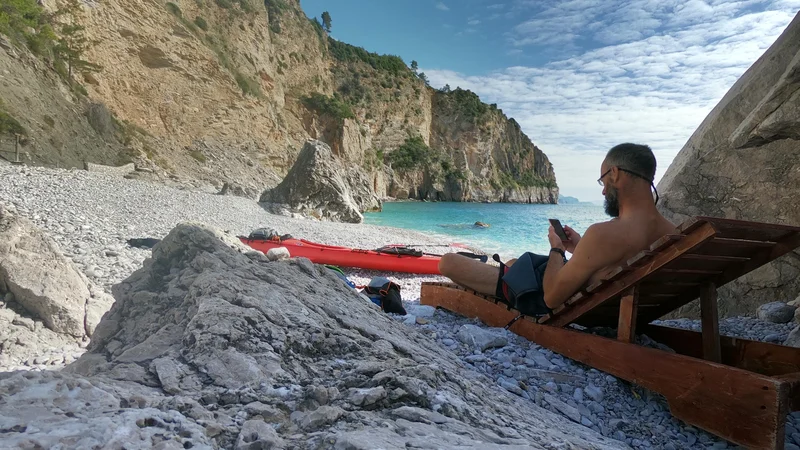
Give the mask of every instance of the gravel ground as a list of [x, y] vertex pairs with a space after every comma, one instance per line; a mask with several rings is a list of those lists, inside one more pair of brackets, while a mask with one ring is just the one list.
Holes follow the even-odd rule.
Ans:
[[[363, 248], [375, 248], [390, 243], [431, 244], [421, 249], [433, 253], [459, 250], [443, 246], [448, 238], [392, 228], [288, 218], [268, 213], [252, 200], [173, 188], [141, 181], [76, 170], [60, 170], [0, 165], [0, 201], [14, 205], [18, 213], [29, 218], [53, 237], [66, 255], [93, 281], [106, 290], [138, 269], [151, 251], [126, 246], [129, 238], [163, 237], [178, 223], [189, 221], [203, 222], [238, 235], [246, 235], [255, 228], [268, 227], [297, 237], [329, 244]], [[427, 281], [445, 281], [444, 277], [375, 272], [366, 270], [345, 270], [350, 279], [358, 284], [366, 284], [374, 275], [387, 276], [399, 284], [409, 315], [395, 318], [407, 326], [420, 328], [463, 359], [468, 366], [491, 377], [501, 386], [571, 420], [640, 449], [729, 448], [735, 447], [672, 417], [666, 404], [660, 396], [563, 357], [502, 329], [490, 329], [478, 322], [419, 304], [420, 283]], [[783, 342], [794, 324], [774, 324], [751, 318], [735, 318], [722, 321], [719, 328], [723, 334], [771, 342]], [[72, 345], [67, 349], [51, 348], [47, 354], [32, 356], [19, 366], [0, 366], [0, 371], [22, 369], [32, 370], [57, 369], [81, 354], [83, 346]], [[787, 450], [800, 450], [800, 417], [794, 412], [787, 423]], [[699, 322], [683, 319], [662, 322], [670, 326], [699, 329]], [[482, 348], [476, 348], [475, 342], [483, 342]]]

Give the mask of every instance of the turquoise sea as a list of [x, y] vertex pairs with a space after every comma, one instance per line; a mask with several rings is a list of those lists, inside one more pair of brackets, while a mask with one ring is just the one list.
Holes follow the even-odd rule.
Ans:
[[[593, 223], [610, 219], [599, 205], [583, 203], [556, 205], [492, 203], [422, 202], [385, 202], [382, 212], [364, 214], [364, 223], [402, 228], [445, 236], [450, 241], [474, 246], [490, 254], [498, 253], [505, 259], [516, 257], [526, 251], [547, 253], [550, 247], [547, 237], [550, 217], [559, 219], [563, 225], [569, 225], [581, 234]], [[489, 224], [489, 228], [474, 227], [476, 220]], [[398, 244], [416, 244], [412, 242], [391, 242]]]

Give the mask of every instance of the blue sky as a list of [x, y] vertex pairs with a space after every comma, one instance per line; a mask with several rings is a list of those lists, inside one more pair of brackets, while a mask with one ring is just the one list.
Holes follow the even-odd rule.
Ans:
[[419, 0], [391, 1], [369, 0], [301, 0], [301, 6], [310, 18], [329, 10], [332, 18], [332, 37], [376, 52], [399, 55], [408, 63], [415, 59], [434, 87], [457, 86], [475, 91], [486, 103], [496, 103], [509, 116], [515, 118], [532, 141], [546, 153], [554, 166], [561, 193], [590, 201], [602, 199], [601, 188], [595, 183], [605, 151], [622, 141], [649, 144], [658, 158], [657, 181], [695, 129], [739, 77], [764, 53], [800, 10], [800, 0], [464, 0], [457, 1]]

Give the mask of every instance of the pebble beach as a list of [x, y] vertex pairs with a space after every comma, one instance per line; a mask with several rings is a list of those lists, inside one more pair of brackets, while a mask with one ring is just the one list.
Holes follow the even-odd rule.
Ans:
[[[97, 288], [111, 294], [111, 287], [134, 273], [150, 255], [150, 250], [127, 246], [128, 238], [162, 238], [181, 222], [200, 222], [237, 235], [246, 235], [256, 228], [273, 228], [276, 232], [325, 244], [372, 249], [388, 244], [428, 244], [417, 248], [433, 254], [464, 249], [446, 246], [451, 241], [447, 237], [371, 225], [326, 222], [271, 214], [252, 199], [214, 194], [213, 189], [184, 189], [83, 170], [50, 169], [0, 164], [0, 202], [27, 218], [53, 238], [63, 253]], [[656, 394], [565, 358], [503, 329], [491, 329], [476, 321], [419, 304], [420, 284], [427, 281], [448, 281], [443, 277], [344, 269], [349, 279], [359, 285], [367, 284], [373, 276], [384, 276], [399, 284], [408, 315], [393, 317], [399, 326], [416, 327], [441, 343], [441, 352], [454, 352], [469, 369], [488, 376], [505, 389], [563, 417], [637, 449], [737, 448], [714, 436], [673, 418], [664, 400]], [[30, 329], [38, 337], [26, 354], [0, 354], [0, 372], [19, 370], [57, 370], [81, 356], [88, 342], [62, 340], [31, 320]], [[778, 324], [747, 317], [723, 319], [719, 325], [722, 334], [769, 342], [783, 342], [795, 324]], [[786, 423], [786, 448], [800, 450], [800, 414], [794, 413]], [[699, 330], [699, 321], [682, 319], [661, 322], [665, 325]]]

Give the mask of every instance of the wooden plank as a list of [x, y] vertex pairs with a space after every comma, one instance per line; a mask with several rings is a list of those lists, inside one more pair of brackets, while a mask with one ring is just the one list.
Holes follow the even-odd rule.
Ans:
[[681, 257], [682, 259], [705, 261], [734, 262], [740, 262], [739, 263], [748, 261], [750, 258], [747, 257], [733, 256], [715, 255], [701, 254], [686, 254]]
[[666, 235], [656, 241], [649, 247], [649, 251], [654, 252], [659, 252], [665, 248], [680, 240], [684, 238], [684, 236], [679, 234], [677, 235]]
[[[720, 335], [721, 362], [726, 365], [773, 377], [792, 373], [800, 372], [800, 349], [791, 347]], [[640, 333], [645, 334], [652, 339], [669, 347], [682, 355], [698, 358], [703, 358], [702, 334], [696, 331], [649, 324], [640, 327]]]
[[703, 224], [689, 236], [675, 242], [645, 265], [637, 268], [617, 281], [605, 284], [594, 292], [593, 295], [570, 308], [562, 313], [551, 318], [546, 323], [556, 326], [565, 326], [592, 309], [618, 295], [627, 288], [645, 279], [671, 261], [683, 254], [691, 251], [714, 236], [715, 230], [708, 224]]
[[721, 286], [743, 275], [796, 249], [800, 246], [800, 231], [789, 235], [784, 239], [780, 241], [770, 248], [767, 248], [753, 255], [749, 261], [745, 263], [731, 267], [718, 276], [715, 282], [717, 286]]
[[800, 232], [800, 227], [770, 223], [755, 222], [731, 219], [704, 217], [699, 218], [699, 220], [705, 220], [713, 224], [718, 231], [721, 237], [726, 237], [742, 239], [767, 240], [781, 240], [786, 237], [789, 233]]
[[781, 382], [762, 375], [710, 362], [626, 343], [564, 328], [536, 324], [530, 320], [522, 319], [511, 326], [510, 330], [560, 354], [664, 395], [675, 417], [737, 444], [754, 449], [776, 449], [783, 445], [787, 406]]
[[771, 241], [765, 241], [742, 239], [725, 238], [715, 237], [712, 243], [716, 244], [734, 247], [747, 248], [760, 248], [771, 247], [775, 245], [775, 242]]
[[637, 309], [639, 292], [638, 288], [635, 286], [624, 293], [620, 301], [618, 325], [618, 339], [621, 341], [631, 343], [635, 341], [635, 337], [637, 314]]
[[784, 383], [785, 388], [788, 399], [788, 409], [790, 412], [800, 410], [800, 373], [795, 373], [783, 375], [776, 377], [776, 378]]
[[659, 272], [674, 275], [702, 275], [706, 276], [713, 275], [718, 275], [724, 272], [720, 270], [689, 269], [677, 269], [663, 268]]
[[709, 283], [702, 287], [700, 296], [701, 300], [701, 317], [702, 329], [703, 351], [703, 358], [717, 363], [721, 362], [721, 356], [717, 304], [717, 292], [716, 287], [713, 283]]
[[677, 231], [679, 234], [686, 235], [690, 233], [707, 221], [700, 219], [696, 217], [690, 217], [682, 223], [677, 227]]
[[443, 308], [470, 318], [479, 318], [486, 324], [492, 327], [503, 327], [519, 315], [517, 311], [507, 309], [501, 306], [471, 294], [465, 291], [435, 284], [423, 283], [421, 287], [420, 298], [420, 304]]
[[764, 222], [759, 222], [736, 219], [730, 219], [718, 217], [704, 216], [696, 216], [695, 219], [699, 221], [704, 221], [712, 223], [716, 228], [733, 227], [741, 228], [746, 227], [756, 228], [760, 230], [776, 230], [800, 232], [800, 226], [796, 226]]

